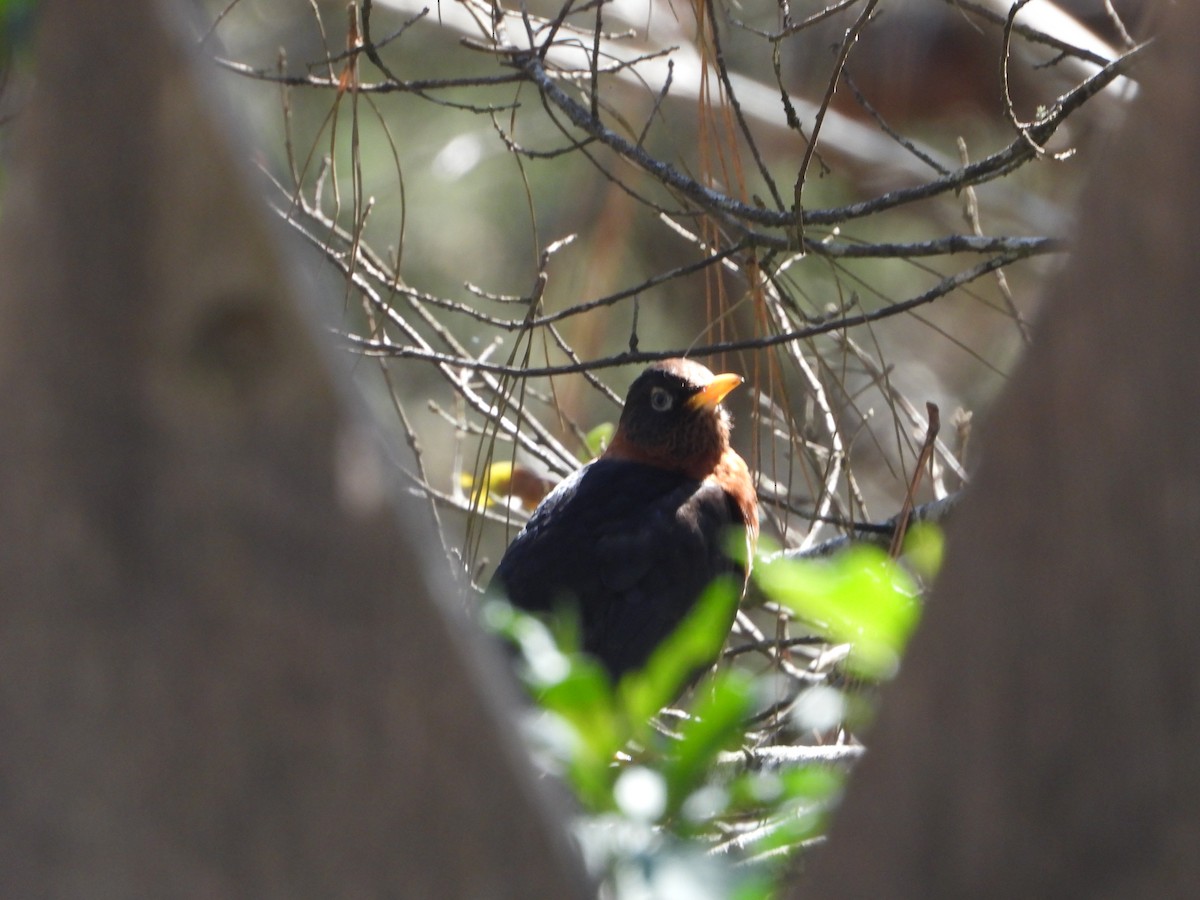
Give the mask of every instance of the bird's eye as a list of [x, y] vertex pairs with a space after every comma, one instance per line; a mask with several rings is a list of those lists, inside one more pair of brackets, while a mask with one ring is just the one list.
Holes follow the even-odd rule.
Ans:
[[666, 412], [672, 408], [674, 400], [670, 392], [660, 387], [656, 387], [651, 390], [650, 399], [651, 405], [654, 410], [658, 412]]

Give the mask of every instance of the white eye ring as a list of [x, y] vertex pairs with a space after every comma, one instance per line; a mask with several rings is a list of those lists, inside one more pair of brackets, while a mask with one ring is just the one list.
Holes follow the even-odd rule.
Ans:
[[671, 409], [674, 403], [674, 400], [670, 392], [661, 387], [654, 387], [651, 392], [650, 399], [651, 407], [658, 412], [665, 412]]

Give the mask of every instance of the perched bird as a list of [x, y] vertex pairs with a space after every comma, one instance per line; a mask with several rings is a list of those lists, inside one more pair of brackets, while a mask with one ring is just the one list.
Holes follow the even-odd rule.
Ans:
[[497, 498], [515, 498], [523, 509], [532, 512], [555, 486], [553, 482], [527, 466], [511, 461], [497, 461], [488, 467], [480, 483], [476, 484], [472, 475], [464, 473], [460, 476], [462, 487], [472, 490], [472, 505], [485, 506], [495, 503]]
[[632, 384], [613, 439], [602, 455], [571, 475], [547, 496], [506, 551], [488, 589], [505, 595], [515, 607], [538, 614], [569, 606], [578, 612], [583, 650], [599, 659], [614, 681], [628, 671], [642, 667], [658, 644], [676, 628], [714, 577], [728, 572], [746, 576], [745, 568], [727, 555], [729, 530], [743, 531], [751, 550], [757, 534], [757, 498], [747, 465], [730, 446], [730, 418], [720, 401], [743, 380], [732, 374], [716, 375], [695, 361], [675, 359], [649, 366]]

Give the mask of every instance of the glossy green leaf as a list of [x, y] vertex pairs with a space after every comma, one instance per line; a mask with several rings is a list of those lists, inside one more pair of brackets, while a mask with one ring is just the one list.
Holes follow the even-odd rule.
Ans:
[[904, 647], [919, 617], [918, 590], [911, 576], [881, 550], [870, 546], [854, 546], [830, 560], [796, 561], [778, 557], [756, 566], [754, 572], [758, 584], [769, 597], [793, 610], [798, 617], [833, 641], [852, 644], [850, 666], [866, 677], [877, 678], [890, 676], [895, 670]]
[[692, 792], [698, 788], [720, 752], [739, 746], [744, 732], [744, 724], [750, 711], [752, 699], [752, 683], [748, 676], [738, 671], [726, 670], [700, 687], [691, 715], [679, 728], [680, 739], [664, 763], [663, 772], [666, 778], [671, 812], [677, 810]]
[[643, 669], [626, 674], [617, 689], [623, 707], [633, 723], [646, 722], [662, 708], [676, 699], [690, 680], [716, 659], [727, 637], [740, 595], [740, 586], [731, 576], [715, 580], [705, 591], [692, 610], [675, 631], [664, 640], [654, 652]]

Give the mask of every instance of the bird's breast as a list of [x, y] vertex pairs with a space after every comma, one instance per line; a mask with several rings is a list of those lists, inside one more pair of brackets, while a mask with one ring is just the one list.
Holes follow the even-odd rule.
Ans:
[[758, 501], [753, 479], [747, 465], [741, 456], [731, 449], [727, 449], [715, 467], [705, 480], [718, 485], [730, 496], [738, 509], [750, 535], [752, 540], [756, 540], [758, 529]]

